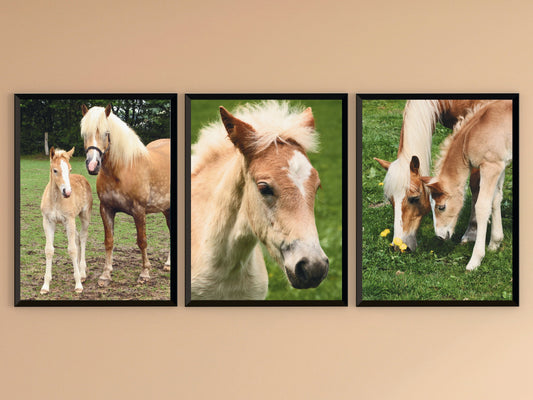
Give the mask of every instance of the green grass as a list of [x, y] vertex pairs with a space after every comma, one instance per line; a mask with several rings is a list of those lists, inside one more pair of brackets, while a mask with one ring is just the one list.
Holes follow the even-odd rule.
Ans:
[[[96, 177], [87, 175], [84, 158], [76, 157], [71, 159], [72, 173], [84, 175], [88, 180], [93, 190], [93, 208], [86, 253], [88, 279], [84, 284], [84, 292], [80, 295], [75, 293], [72, 262], [67, 250], [68, 243], [64, 227], [58, 223], [56, 230], [54, 243], [55, 251], [52, 268], [53, 279], [50, 284], [50, 293], [46, 295], [39, 295], [45, 271], [45, 239], [40, 208], [41, 197], [49, 180], [49, 159], [44, 156], [23, 156], [20, 163], [21, 179], [20, 221], [20, 299], [25, 300], [31, 299], [38, 300], [170, 300], [170, 273], [162, 270], [168, 255], [170, 236], [163, 214], [148, 214], [146, 228], [148, 243], [148, 255], [152, 265], [151, 274], [152, 280], [145, 284], [138, 284], [137, 279], [141, 271], [142, 262], [140, 252], [136, 243], [136, 231], [132, 216], [118, 212], [115, 219], [113, 280], [108, 288], [98, 288], [97, 281], [103, 269], [105, 255], [103, 226], [99, 211], [99, 202], [96, 190]], [[80, 225], [77, 218], [78, 230]]]
[[[315, 203], [315, 217], [321, 245], [323, 249], [329, 258], [330, 266], [328, 277], [322, 282], [318, 288], [302, 290], [292, 288], [281, 268], [272, 260], [267, 251], [263, 249], [269, 277], [269, 287], [267, 300], [342, 300], [342, 197], [343, 193], [342, 182], [342, 102], [338, 100], [307, 100], [305, 101], [292, 101], [293, 104], [303, 105], [312, 107], [317, 130], [320, 135], [321, 144], [319, 152], [315, 154], [308, 154], [312, 164], [318, 172], [322, 183], [322, 189], [318, 191]], [[249, 101], [223, 100], [191, 100], [191, 143], [196, 143], [199, 129], [208, 123], [220, 118], [218, 107], [222, 105], [231, 112], [238, 105]]]
[[[415, 253], [400, 253], [392, 251], [389, 245], [393, 238], [393, 207], [384, 201], [383, 190], [379, 183], [383, 181], [386, 172], [372, 157], [393, 161], [396, 157], [405, 101], [391, 100], [363, 100], [362, 167], [362, 300], [512, 300], [512, 254], [513, 250], [512, 219], [512, 164], [507, 168], [502, 206], [502, 216], [504, 232], [504, 240], [500, 248], [493, 252], [487, 250], [481, 266], [473, 272], [465, 271], [472, 252], [474, 243], [460, 244], [460, 239], [467, 225], [470, 212], [470, 192], [468, 194], [452, 240], [442, 241], [435, 237], [431, 214], [424, 217], [417, 235], [418, 247]], [[438, 153], [439, 144], [451, 131], [438, 124], [433, 140], [433, 161]], [[385, 238], [380, 237], [380, 233], [387, 228], [392, 232]], [[490, 237], [490, 225], [487, 231], [487, 243]]]

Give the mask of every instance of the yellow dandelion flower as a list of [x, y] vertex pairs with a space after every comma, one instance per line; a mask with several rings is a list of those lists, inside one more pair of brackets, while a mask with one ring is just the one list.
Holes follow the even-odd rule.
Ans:
[[388, 229], [386, 229], [380, 233], [381, 238], [382, 237], [386, 237], [390, 232], [390, 230]]
[[383, 186], [385, 184], [383, 182], [379, 182], [378, 184], [379, 186]]
[[400, 247], [403, 242], [401, 238], [397, 237], [396, 236], [393, 240], [393, 244], [399, 247]]
[[407, 247], [408, 246], [404, 243], [402, 243], [399, 247], [402, 253], [405, 251], [406, 251]]

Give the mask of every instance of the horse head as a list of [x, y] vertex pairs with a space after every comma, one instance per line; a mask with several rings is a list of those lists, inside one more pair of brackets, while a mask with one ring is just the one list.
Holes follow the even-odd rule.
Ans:
[[81, 123], [81, 133], [84, 139], [84, 145], [86, 153], [86, 167], [89, 174], [93, 175], [97, 175], [101, 166], [103, 156], [110, 146], [110, 131], [108, 123], [108, 118], [113, 111], [110, 103], [105, 108], [101, 107], [92, 107], [89, 110], [84, 103], [81, 108], [83, 117]]
[[420, 162], [417, 156], [413, 155], [409, 163], [409, 173], [404, 172], [407, 168], [407, 164], [405, 160], [400, 158], [391, 163], [377, 158], [373, 158], [387, 171], [384, 182], [384, 192], [386, 196], [393, 205], [394, 213], [394, 237], [400, 238], [408, 247], [411, 251], [415, 250], [417, 245], [416, 236], [422, 217], [428, 213], [430, 209], [429, 196], [425, 189], [419, 172]]
[[[316, 288], [327, 275], [329, 267], [329, 260], [320, 245], [314, 214], [314, 206], [315, 196], [320, 184], [318, 173], [309, 161], [304, 148], [296, 141], [289, 138], [282, 139], [276, 135], [273, 140], [260, 144], [259, 134], [252, 126], [229, 113], [224, 107], [220, 107], [221, 118], [230, 139], [233, 144], [244, 157], [244, 167], [245, 171], [243, 193], [243, 205], [249, 226], [253, 232], [266, 247], [270, 254], [283, 268], [292, 286], [296, 288]], [[314, 120], [311, 109], [307, 108], [300, 116], [298, 123], [301, 129], [314, 130]]]
[[70, 182], [70, 176], [71, 166], [69, 161], [75, 149], [74, 147], [68, 152], [50, 147], [50, 175], [52, 180], [64, 198], [70, 197], [72, 190]]

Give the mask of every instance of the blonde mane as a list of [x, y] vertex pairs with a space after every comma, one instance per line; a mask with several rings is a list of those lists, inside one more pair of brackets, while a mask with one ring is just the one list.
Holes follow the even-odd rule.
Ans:
[[81, 121], [81, 134], [84, 139], [88, 139], [98, 134], [101, 141], [105, 141], [105, 135], [108, 131], [110, 143], [107, 155], [110, 162], [114, 165], [131, 165], [137, 158], [146, 156], [148, 152], [146, 148], [132, 128], [131, 128], [111, 111], [108, 117], [106, 117], [104, 107], [95, 106], [90, 108]]
[[[292, 106], [286, 101], [267, 100], [254, 104], [249, 103], [239, 106], [232, 115], [250, 125], [255, 129], [256, 142], [255, 147], [257, 151], [261, 151], [278, 142], [295, 141], [307, 152], [318, 152], [318, 135], [315, 129], [304, 125], [302, 119], [302, 114], [305, 108]], [[191, 169], [193, 175], [198, 166], [217, 153], [226, 153], [235, 147], [228, 138], [227, 132], [220, 119], [201, 128], [197, 143], [192, 146]]]

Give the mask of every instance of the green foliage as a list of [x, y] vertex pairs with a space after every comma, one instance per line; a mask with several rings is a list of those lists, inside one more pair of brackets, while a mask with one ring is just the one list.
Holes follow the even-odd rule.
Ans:
[[[342, 300], [342, 266], [343, 262], [342, 253], [342, 198], [343, 194], [342, 179], [342, 147], [347, 144], [342, 142], [342, 102], [338, 100], [306, 100], [290, 102], [296, 105], [303, 105], [311, 107], [315, 118], [316, 128], [320, 135], [321, 146], [317, 154], [308, 154], [312, 164], [318, 172], [322, 183], [322, 188], [318, 192], [315, 202], [315, 217], [321, 245], [323, 249], [329, 258], [330, 266], [328, 277], [322, 282], [318, 288], [302, 290], [292, 288], [281, 268], [272, 260], [267, 251], [263, 249], [269, 277], [269, 288], [267, 300]], [[196, 142], [200, 128], [208, 123], [220, 119], [218, 107], [222, 105], [231, 112], [239, 105], [250, 101], [222, 100], [192, 100], [191, 105], [191, 144]]]
[[[471, 273], [465, 269], [472, 253], [473, 243], [460, 244], [460, 238], [466, 229], [470, 213], [470, 192], [467, 197], [452, 240], [442, 241], [435, 237], [431, 214], [423, 218], [417, 237], [418, 247], [415, 253], [401, 253], [393, 251], [389, 245], [393, 238], [393, 207], [384, 200], [382, 187], [378, 184], [383, 181], [386, 172], [372, 157], [376, 157], [392, 161], [396, 158], [405, 101], [389, 100], [364, 100], [363, 104], [362, 167], [362, 300], [512, 300], [512, 254], [513, 250], [512, 219], [512, 164], [507, 168], [502, 209], [504, 240], [500, 248], [493, 252], [488, 249], [480, 267]], [[432, 154], [435, 161], [440, 143], [451, 131], [438, 124], [433, 139]], [[386, 238], [379, 236], [384, 229], [390, 229], [391, 233]], [[490, 236], [490, 225], [487, 231], [488, 240]]]
[[66, 149], [76, 146], [76, 155], [83, 155], [83, 141], [80, 134], [81, 105], [86, 104], [89, 108], [93, 106], [105, 106], [112, 103], [114, 113], [136, 131], [145, 145], [156, 138], [170, 137], [170, 128], [171, 104], [169, 100], [119, 99], [96, 100], [92, 99], [51, 99], [36, 98], [32, 99], [22, 99], [20, 103], [21, 116], [20, 153], [26, 155], [44, 153], [44, 133], [48, 132], [49, 137], [48, 142], [50, 147], [53, 146]]

